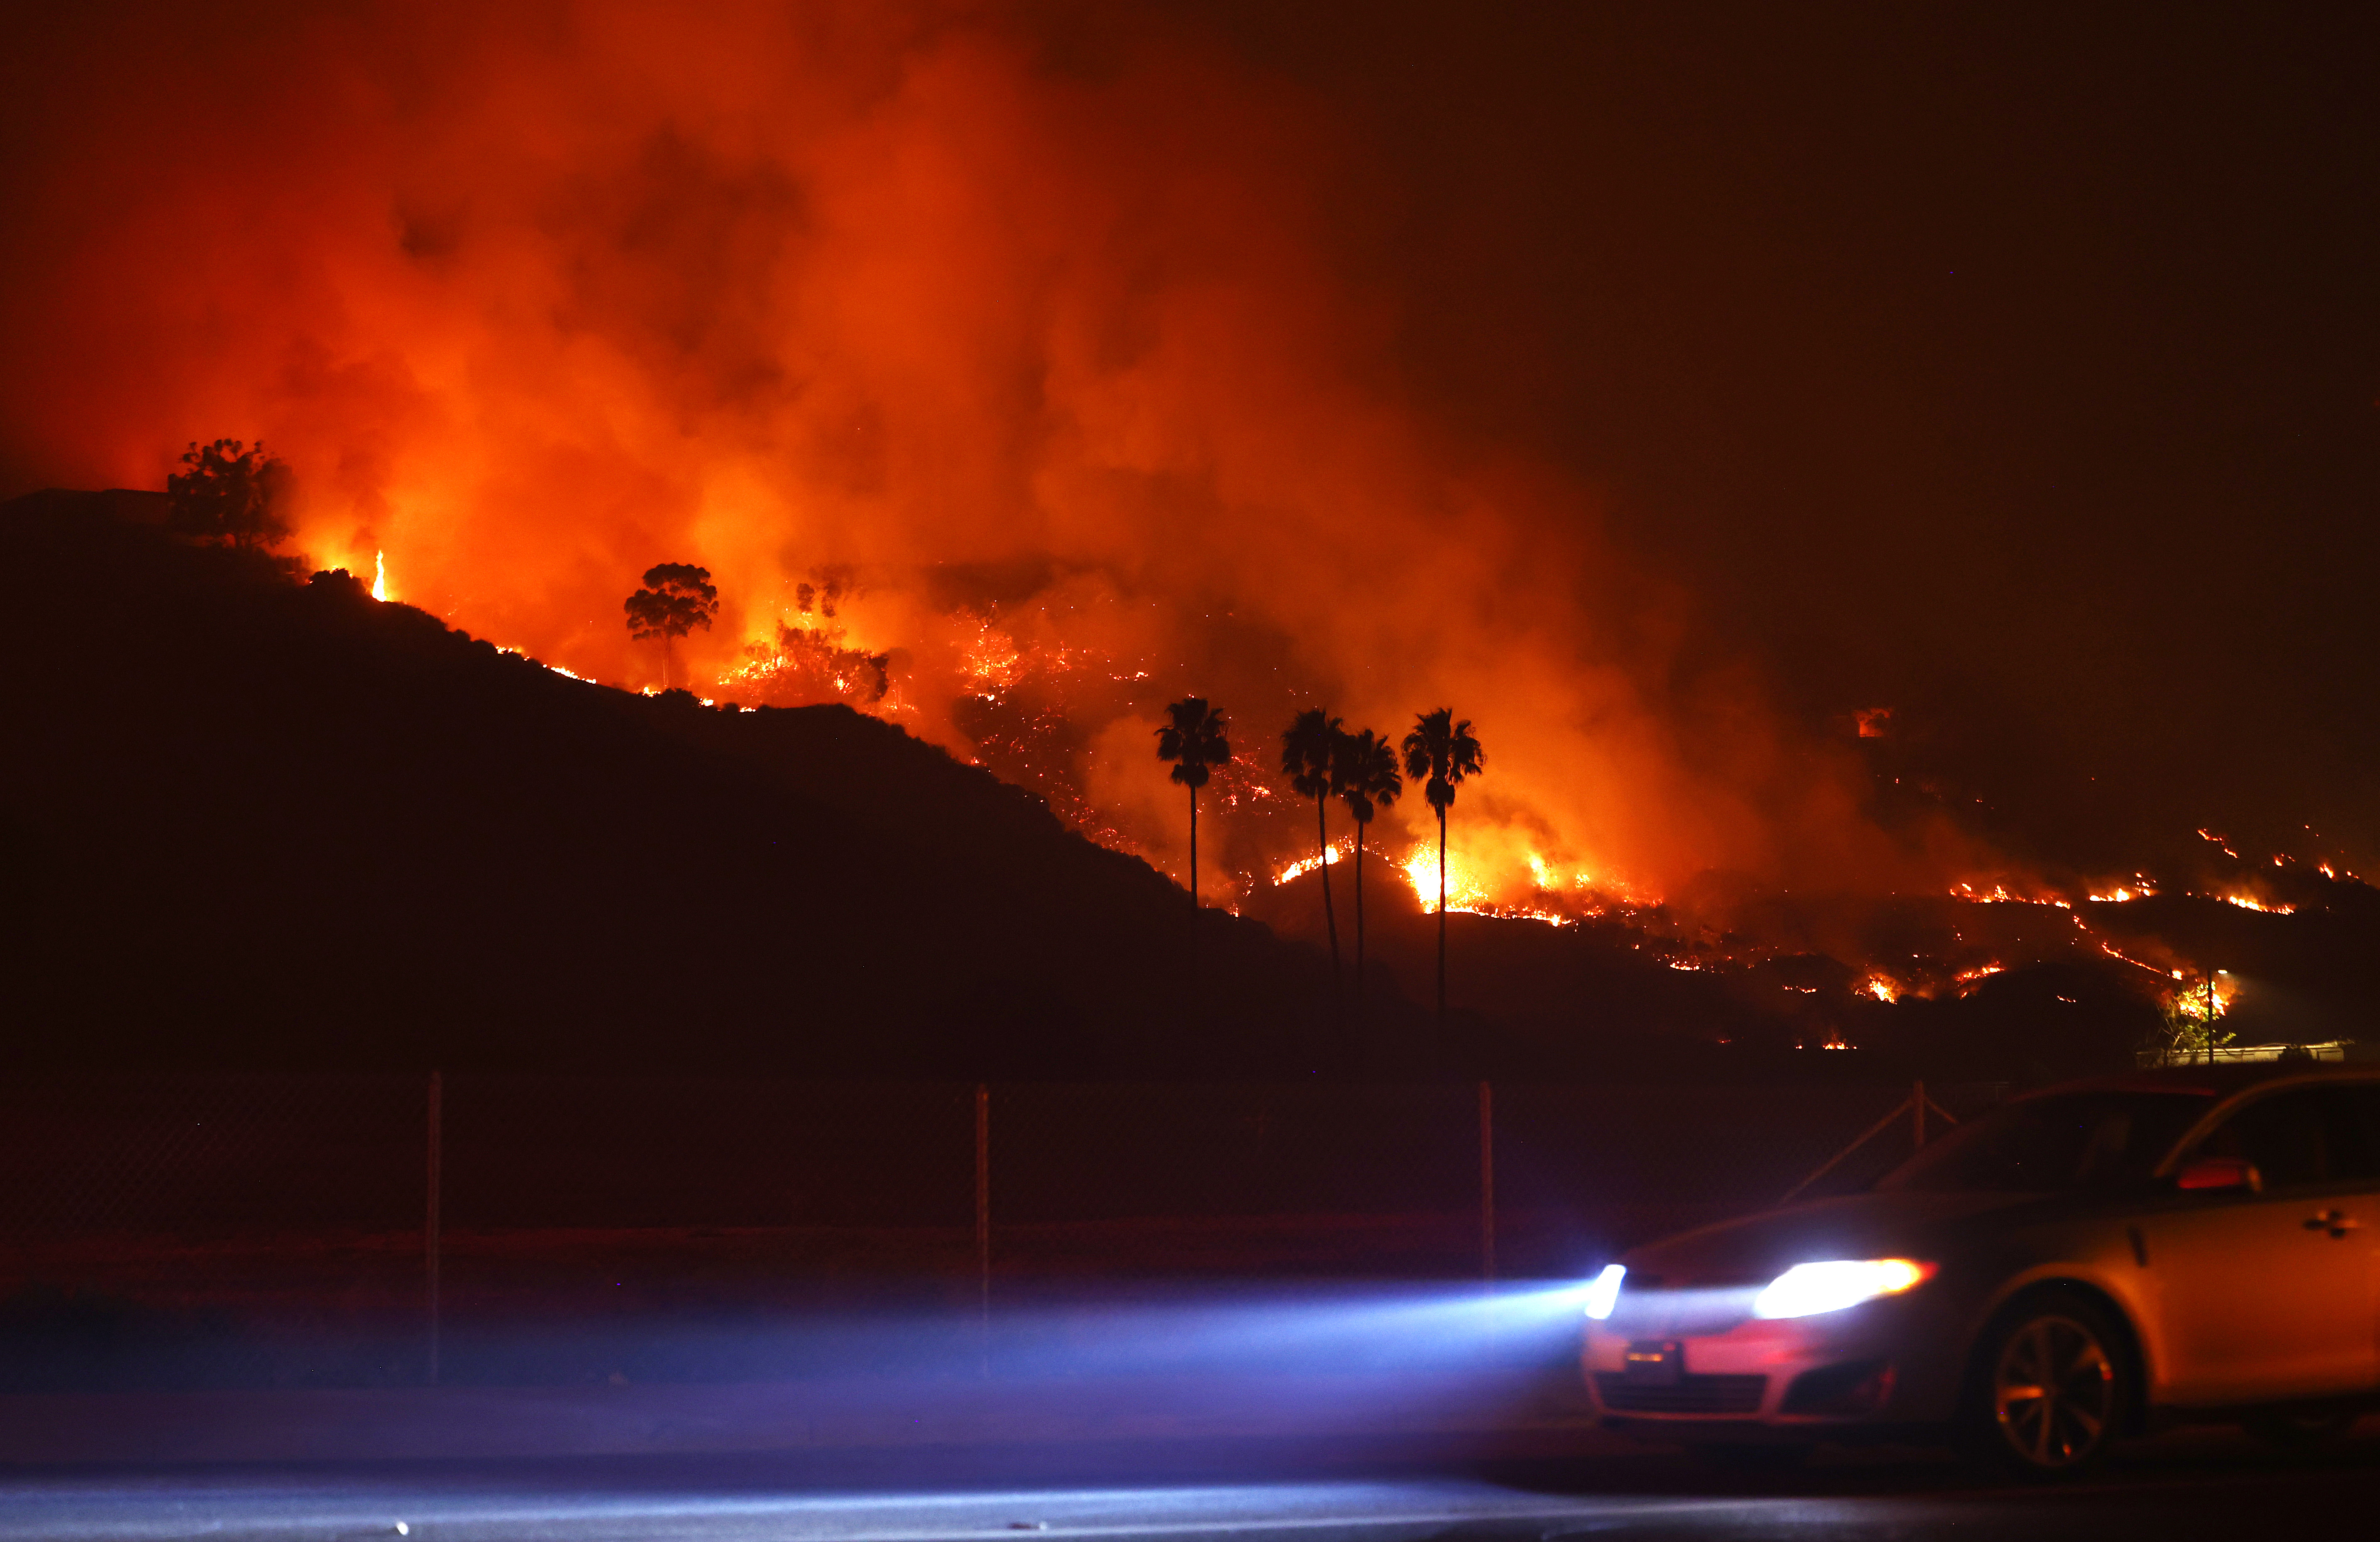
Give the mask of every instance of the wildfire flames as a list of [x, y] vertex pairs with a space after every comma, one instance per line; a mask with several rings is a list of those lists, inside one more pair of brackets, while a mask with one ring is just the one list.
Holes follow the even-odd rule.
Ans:
[[[1436, 844], [1425, 842], [1415, 846], [1402, 867], [1424, 909], [1434, 912], [1439, 901], [1439, 858]], [[1476, 880], [1467, 863], [1450, 855], [1445, 869], [1445, 904], [1449, 910], [1478, 911], [1488, 900], [1488, 892]]]
[[1347, 860], [1353, 851], [1353, 841], [1332, 842], [1320, 855], [1298, 859], [1280, 868], [1274, 875], [1273, 881], [1276, 886], [1287, 884], [1327, 865], [1334, 867]]
[[[1888, 825], [1869, 816], [1861, 741], [1889, 742], [1893, 710], [1868, 707], [1839, 741], [1789, 722], [1731, 674], [1680, 692], [1681, 660], [1643, 639], [1692, 634], [1687, 605], [1614, 551], [1587, 492], [1389, 386], [1394, 319], [1341, 269], [1318, 210], [1346, 153], [1303, 99], [1247, 76], [1193, 36], [1122, 30], [1098, 68], [1054, 68], [1025, 21], [997, 10], [618, 4], [533, 30], [478, 9], [382, 17], [342, 7], [271, 36], [188, 26], [54, 80], [57, 174], [13, 212], [74, 237], [19, 273], [7, 330], [44, 362], [0, 373], [59, 484], [157, 486], [179, 445], [218, 432], [269, 440], [296, 473], [296, 543], [317, 566], [372, 567], [374, 599], [405, 599], [576, 679], [657, 689], [662, 649], [628, 638], [620, 602], [655, 562], [699, 564], [718, 584], [717, 626], [677, 641], [676, 667], [698, 698], [746, 707], [837, 702], [883, 717], [1038, 794], [1077, 830], [1188, 878], [1185, 808], [1149, 759], [1161, 704], [1196, 691], [1223, 707], [1237, 754], [1202, 795], [1201, 890], [1243, 896], [1352, 856], [1346, 827], [1318, 854], [1312, 808], [1262, 770], [1289, 718], [1314, 703], [1393, 737], [1441, 702], [1477, 722], [1490, 768], [1450, 815], [1447, 907], [1553, 923], [1644, 912], [1714, 871], [1788, 891], [1911, 893], [2070, 908], [2076, 895], [1974, 876], [2000, 864], [1948, 817]], [[1428, 909], [1440, 892], [1436, 821], [1408, 795], [1366, 837]], [[2120, 905], [2156, 892], [2139, 880], [2086, 897]]]

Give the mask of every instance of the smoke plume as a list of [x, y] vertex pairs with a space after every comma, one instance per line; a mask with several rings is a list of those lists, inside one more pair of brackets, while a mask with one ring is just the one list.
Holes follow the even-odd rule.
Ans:
[[[723, 601], [718, 625], [678, 645], [701, 695], [745, 701], [844, 699], [1036, 787], [1079, 824], [1180, 873], [1187, 831], [1149, 736], [1164, 701], [1195, 691], [1220, 703], [1252, 767], [1217, 780], [1202, 831], [1215, 892], [1300, 854], [1313, 822], [1268, 772], [1281, 727], [1310, 703], [1399, 735], [1418, 711], [1451, 703], [1485, 741], [1488, 771], [1454, 811], [1457, 859], [1481, 892], [1519, 903], [1537, 885], [1658, 896], [1715, 868], [1788, 887], [1941, 889], [1978, 858], [1944, 823], [1876, 820], [1854, 748], [1788, 728], [1750, 675], [1699, 663], [1692, 600], [1618, 560], [1591, 492], [1489, 435], [1419, 407], [1390, 345], [1421, 296], [1364, 278], [1342, 249], [1379, 185], [1364, 146], [1290, 86], [1258, 76], [1181, 25], [1109, 9], [726, 4], [138, 8], [54, 18], [14, 66], [11, 201], [0, 469], [12, 484], [157, 486], [188, 440], [261, 437], [297, 472], [298, 546], [478, 635], [609, 684], [657, 685], [659, 649], [629, 640], [620, 604], [655, 562], [707, 566]], [[1416, 795], [1376, 829], [1400, 860], [1428, 818]]]

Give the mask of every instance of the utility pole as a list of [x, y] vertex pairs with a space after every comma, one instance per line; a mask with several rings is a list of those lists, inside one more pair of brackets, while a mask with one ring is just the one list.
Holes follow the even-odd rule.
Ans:
[[1483, 1281], [1492, 1289], [1497, 1277], [1493, 1105], [1492, 1084], [1483, 1078], [1477, 1086], [1480, 1151], [1480, 1214]]
[[435, 1387], [440, 1380], [441, 1329], [441, 1271], [443, 1158], [443, 1073], [433, 1070], [429, 1076], [427, 1087], [425, 1251], [428, 1340], [427, 1381]]
[[989, 1330], [990, 1229], [990, 1103], [988, 1084], [978, 1084], [975, 1097], [975, 1237], [978, 1293], [979, 1375], [989, 1376]]

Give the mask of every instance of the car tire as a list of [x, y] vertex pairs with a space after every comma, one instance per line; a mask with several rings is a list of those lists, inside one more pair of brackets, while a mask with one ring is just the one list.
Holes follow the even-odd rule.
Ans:
[[2056, 1481], [2078, 1476], [2099, 1465], [2131, 1418], [2135, 1392], [2120, 1326], [2104, 1305], [2081, 1292], [2054, 1289], [2026, 1294], [1995, 1318], [1978, 1343], [1961, 1429], [1970, 1453], [2003, 1474], [2033, 1481]]
[[2242, 1417], [2241, 1424], [2246, 1432], [2268, 1446], [2291, 1454], [2313, 1455], [2334, 1449], [2346, 1440], [2360, 1419], [2356, 1412], [2279, 1408], [2255, 1411]]

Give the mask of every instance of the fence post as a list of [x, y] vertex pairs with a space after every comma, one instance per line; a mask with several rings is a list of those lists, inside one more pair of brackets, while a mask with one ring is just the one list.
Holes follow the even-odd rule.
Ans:
[[435, 1069], [429, 1075], [427, 1088], [425, 1252], [428, 1330], [427, 1381], [434, 1387], [440, 1380], [442, 1200], [443, 1174], [443, 1074]]
[[1921, 1150], [1926, 1141], [1925, 1116], [1926, 1097], [1922, 1078], [1914, 1081], [1912, 1100], [1913, 1125], [1913, 1146]]
[[1484, 1078], [1477, 1086], [1480, 1151], [1480, 1232], [1483, 1281], [1491, 1286], [1497, 1278], [1494, 1160], [1494, 1130], [1492, 1084]]
[[989, 1329], [990, 1274], [990, 1100], [988, 1084], [978, 1083], [975, 1096], [975, 1237], [978, 1295], [979, 1374], [989, 1376]]
[[[1787, 1191], [1776, 1203], [1780, 1206], [1789, 1202], [1870, 1141], [1886, 1133], [1918, 1099], [1913, 1097], [1896, 1104], [1865, 1132]], [[1914, 1116], [1922, 1121], [1922, 1111]], [[1922, 1082], [1917, 1090], [1922, 1094]]]

